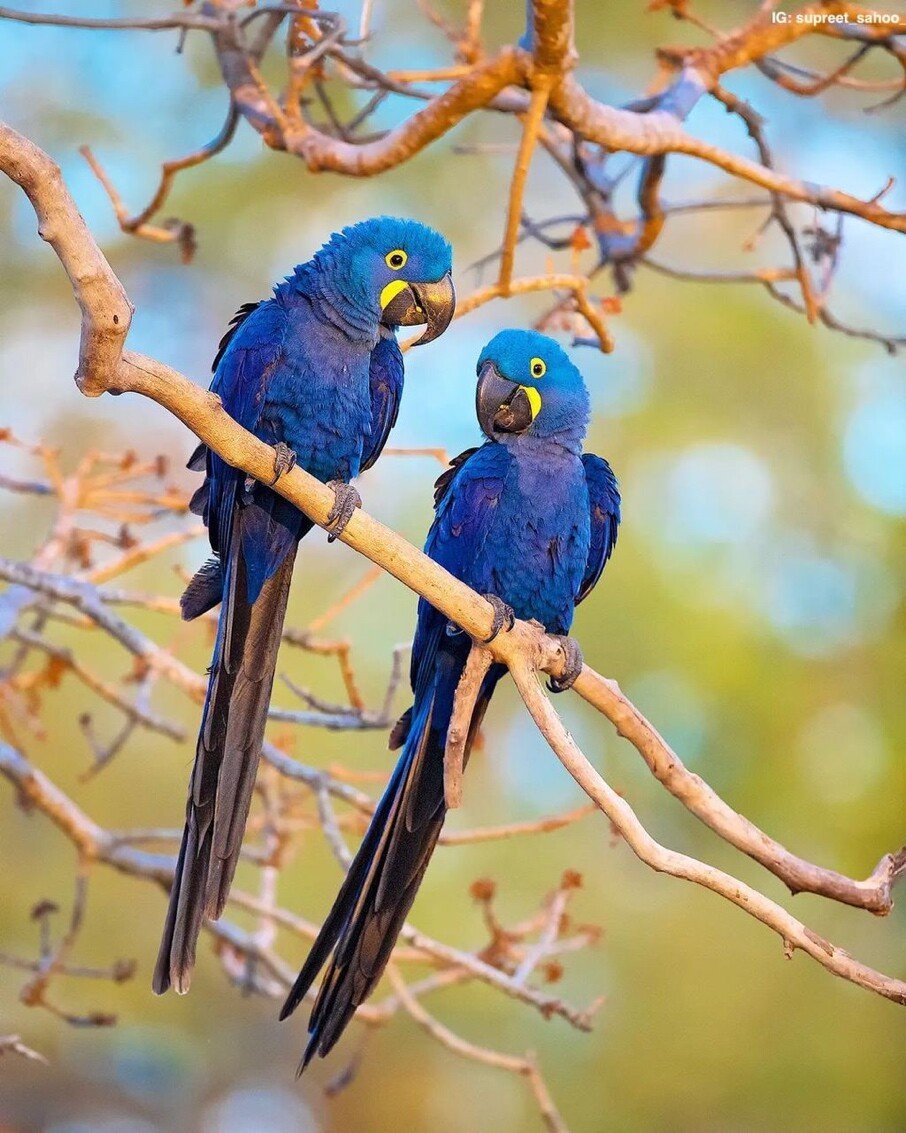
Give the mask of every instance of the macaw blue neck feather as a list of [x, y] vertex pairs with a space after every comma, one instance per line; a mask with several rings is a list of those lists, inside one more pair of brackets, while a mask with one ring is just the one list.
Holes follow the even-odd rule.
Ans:
[[582, 453], [587, 423], [587, 419], [579, 423], [568, 423], [557, 429], [547, 431], [543, 434], [532, 433], [497, 436], [496, 442], [506, 446], [515, 453], [525, 451], [537, 454], [540, 459], [557, 459], [560, 454], [578, 456]]
[[573, 454], [581, 454], [590, 418], [590, 402], [587, 390], [576, 370], [578, 384], [567, 391], [552, 386], [543, 390], [542, 399], [543, 409], [530, 438], [542, 449], [549, 447], [559, 447]]
[[329, 245], [321, 249], [312, 260], [297, 266], [293, 274], [274, 290], [278, 297], [288, 298], [294, 295], [305, 295], [323, 320], [335, 326], [354, 341], [375, 345], [379, 335], [380, 311], [373, 299], [363, 292], [358, 293], [353, 280], [347, 273], [335, 250]]

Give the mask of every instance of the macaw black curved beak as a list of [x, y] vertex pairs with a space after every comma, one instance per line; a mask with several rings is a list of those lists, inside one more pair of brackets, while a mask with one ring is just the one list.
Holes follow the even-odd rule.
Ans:
[[455, 292], [450, 272], [437, 281], [426, 283], [407, 282], [382, 309], [381, 321], [388, 326], [401, 326], [424, 325], [426, 330], [413, 345], [420, 345], [432, 341], [442, 335], [449, 325], [455, 312]]
[[[492, 439], [499, 433], [520, 434], [530, 427], [540, 407], [540, 399], [536, 390], [530, 390], [501, 376], [492, 361], [487, 361], [480, 369], [476, 394], [476, 413], [483, 432]], [[533, 406], [532, 393], [536, 402]]]

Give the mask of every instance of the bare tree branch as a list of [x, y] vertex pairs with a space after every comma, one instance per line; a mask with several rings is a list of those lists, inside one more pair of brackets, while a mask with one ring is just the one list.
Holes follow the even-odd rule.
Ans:
[[[547, 708], [530, 693], [527, 673], [542, 670], [556, 677], [562, 674], [565, 659], [558, 639], [548, 637], [536, 626], [518, 622], [486, 647], [495, 661], [507, 665], [549, 741], [553, 737], [561, 746], [557, 754], [567, 761], [578, 782], [628, 840], [643, 861], [711, 888], [783, 935], [793, 945], [806, 951], [831, 971], [892, 999], [903, 1000], [904, 984], [874, 972], [825, 942], [817, 943], [810, 931], [756, 891], [742, 887], [722, 872], [658, 846], [640, 826], [628, 806], [587, 765], [575, 747], [565, 747]], [[222, 410], [219, 400], [195, 387], [187, 378], [150, 359], [125, 353], [118, 359], [94, 352], [99, 360], [90, 374], [80, 373], [81, 383], [92, 391], [137, 392], [159, 401], [226, 461], [251, 475], [268, 480], [273, 466], [273, 450], [244, 430]], [[398, 535], [358, 510], [342, 535], [342, 540], [413, 589], [478, 642], [490, 635], [494, 618], [491, 605]], [[72, 207], [61, 181], [56, 181], [50, 194], [21, 164], [34, 148], [7, 129], [0, 131], [0, 165], [10, 164], [27, 186], [39, 217]], [[55, 234], [64, 265], [86, 261], [97, 264], [99, 275], [106, 280], [107, 287], [90, 292], [96, 301], [119, 304], [122, 291], [111, 284], [115, 280], [79, 217], [70, 231]], [[277, 490], [322, 526], [326, 525], [333, 500], [331, 490], [297, 467], [279, 480]], [[90, 345], [94, 333], [91, 307], [78, 277], [71, 276], [87, 316], [83, 332]], [[592, 686], [600, 699], [603, 680], [586, 667], [574, 687], [580, 695]], [[829, 897], [840, 883], [819, 872], [809, 874]], [[730, 832], [714, 795], [701, 794], [736, 840], [740, 823]], [[100, 327], [110, 326], [110, 307], [98, 309]], [[902, 868], [895, 857], [887, 887]], [[110, 613], [93, 611], [91, 616], [110, 620]], [[864, 906], [872, 904], [871, 898], [849, 901]], [[853, 898], [857, 885], [842, 889]], [[886, 883], [876, 878], [874, 887], [877, 892]], [[83, 605], [92, 605], [84, 594], [78, 598]], [[48, 160], [42, 156], [35, 160], [39, 168]], [[91, 353], [83, 342], [83, 356]]]
[[726, 873], [688, 856], [660, 845], [644, 828], [628, 803], [610, 787], [588, 761], [568, 732], [536, 679], [536, 670], [523, 661], [511, 664], [510, 670], [519, 691], [536, 724], [563, 765], [608, 818], [639, 859], [653, 869], [697, 884], [723, 897], [779, 934], [789, 955], [796, 948], [801, 949], [832, 973], [895, 1002], [906, 1005], [906, 981], [891, 978], [855, 960], [847, 953], [812, 931], [758, 891]]
[[[177, 244], [188, 259], [195, 245], [191, 223], [158, 220], [176, 176], [228, 147], [243, 117], [270, 147], [300, 157], [310, 170], [370, 177], [408, 161], [477, 111], [491, 111], [521, 124], [500, 251], [498, 278], [460, 301], [457, 318], [497, 299], [550, 291], [554, 307], [544, 316], [608, 352], [615, 344], [604, 316], [620, 304], [594, 295], [593, 284], [609, 265], [618, 293], [629, 289], [638, 263], [681, 279], [760, 283], [772, 298], [833, 330], [879, 341], [892, 353], [904, 339], [844, 326], [826, 305], [838, 266], [844, 214], [902, 234], [906, 216], [883, 205], [893, 179], [868, 201], [776, 169], [761, 118], [721, 82], [732, 71], [752, 66], [796, 96], [812, 97], [835, 86], [903, 92], [903, 80], [862, 81], [849, 74], [867, 55], [882, 52], [906, 75], [906, 46], [888, 25], [857, 20], [871, 10], [835, 0], [801, 6], [788, 21], [772, 21], [773, 3], [762, 4], [740, 27], [724, 32], [696, 16], [687, 0], [662, 3], [714, 39], [705, 46], [660, 49], [657, 77], [645, 96], [623, 109], [592, 99], [573, 73], [577, 60], [571, 0], [532, 0], [522, 41], [486, 55], [481, 38], [482, 1], [471, 0], [464, 27], [454, 27], [420, 4], [453, 46], [450, 66], [383, 71], [369, 63], [337, 14], [287, 4], [260, 4], [240, 16], [233, 5], [211, 4], [157, 19], [100, 19], [27, 14], [0, 6], [0, 20], [94, 29], [200, 31], [211, 41], [231, 102], [225, 123], [211, 143], [162, 165], [159, 185], [146, 206], [132, 216], [94, 154], [85, 151], [125, 233]], [[85, 776], [106, 767], [138, 727], [179, 739], [182, 729], [150, 707], [156, 684], [168, 682], [196, 701], [204, 695], [205, 679], [115, 611], [120, 606], [176, 614], [174, 599], [103, 584], [198, 535], [198, 526], [135, 540], [131, 526], [185, 513], [187, 501], [166, 486], [145, 491], [135, 480], [155, 469], [132, 456], [91, 453], [67, 475], [52, 449], [30, 446], [43, 468], [41, 479], [0, 478], [3, 489], [58, 498], [53, 527], [28, 564], [0, 558], [0, 576], [11, 584], [0, 597], [0, 637], [12, 642], [13, 659], [0, 675], [0, 728], [13, 738], [22, 725], [41, 735], [35, 701], [67, 671], [124, 717], [112, 738], [100, 739], [87, 712], [79, 723], [94, 758]], [[801, 949], [833, 974], [896, 1002], [906, 1004], [906, 982], [875, 971], [809, 929], [775, 902], [730, 874], [658, 843], [580, 751], [537, 683], [538, 673], [562, 674], [563, 647], [535, 624], [521, 623], [482, 647], [493, 623], [491, 606], [389, 529], [357, 510], [341, 538], [376, 565], [308, 628], [284, 631], [284, 642], [333, 659], [339, 668], [347, 703], [334, 703], [285, 679], [304, 708], [271, 707], [272, 721], [349, 729], [388, 726], [407, 646], [397, 646], [383, 702], [369, 710], [361, 694], [348, 641], [321, 636], [324, 627], [386, 571], [426, 599], [476, 642], [456, 697], [445, 759], [445, 795], [451, 808], [460, 802], [464, 752], [475, 697], [491, 662], [508, 666], [532, 719], [591, 803], [556, 816], [441, 834], [444, 846], [547, 833], [600, 811], [643, 864], [716, 893], [781, 936], [787, 956]], [[164, 406], [226, 461], [257, 478], [270, 480], [274, 452], [228, 417], [217, 399], [162, 363], [124, 349], [133, 307], [78, 212], [53, 161], [26, 138], [0, 123], [0, 168], [25, 191], [36, 213], [39, 233], [54, 249], [69, 278], [83, 318], [76, 384], [85, 395], [138, 393]], [[502, 924], [493, 905], [493, 882], [474, 883], [491, 943], [476, 953], [453, 948], [406, 925], [394, 954], [388, 995], [358, 1012], [368, 1027], [381, 1026], [403, 1010], [448, 1051], [525, 1077], [548, 1130], [566, 1129], [532, 1055], [516, 1056], [470, 1043], [423, 1006], [426, 995], [473, 980], [586, 1031], [601, 1001], [579, 1008], [529, 982], [557, 980], [562, 956], [595, 943], [595, 927], [567, 928], [566, 908], [578, 877], [568, 872], [536, 911], [515, 927]], [[225, 974], [241, 988], [277, 998], [291, 985], [293, 968], [276, 950], [277, 930], [311, 941], [319, 926], [278, 905], [278, 878], [300, 831], [319, 830], [343, 869], [351, 860], [346, 838], [358, 835], [376, 803], [348, 771], [310, 767], [292, 758], [292, 739], [283, 734], [265, 742], [259, 796], [242, 856], [257, 870], [254, 892], [233, 892], [230, 905], [255, 919], [247, 931], [225, 919], [207, 926]], [[54, 944], [48, 907], [35, 911], [41, 938], [38, 958], [3, 956], [0, 961], [29, 974], [22, 998], [76, 1025], [110, 1023], [108, 1013], [72, 1014], [47, 997], [52, 979], [68, 975], [116, 980], [125, 969], [77, 963], [72, 957], [84, 915], [87, 878], [95, 862], [166, 887], [172, 878], [174, 858], [141, 847], [175, 840], [172, 830], [106, 831], [14, 747], [0, 740], [0, 773], [14, 786], [20, 805], [48, 817], [79, 853], [76, 891], [68, 926]], [[729, 805], [683, 762], [616, 686], [585, 665], [573, 689], [631, 742], [659, 782], [723, 840], [755, 860], [790, 887], [884, 916], [892, 908], [894, 884], [906, 871], [906, 847], [883, 857], [868, 879], [855, 880], [797, 857]], [[761, 206], [784, 235], [790, 264], [710, 272], [669, 267], [650, 257], [671, 215]], [[766, 197], [663, 204], [670, 154], [690, 155], [768, 192]], [[101, 677], [51, 635], [61, 622], [117, 640], [131, 654], [134, 670], [117, 685]], [[580, 200], [579, 212], [532, 221], [523, 207], [528, 176], [538, 144]], [[752, 161], [689, 133], [684, 123], [702, 97], [717, 99], [747, 126], [760, 160]], [[801, 68], [774, 54], [811, 34], [842, 40], [846, 55], [822, 74]], [[331, 491], [297, 467], [275, 489], [323, 526], [333, 502]], [[517, 275], [517, 250], [529, 239], [570, 260], [567, 271], [546, 265], [544, 275]], [[368, 134], [370, 117], [390, 92], [418, 106], [390, 131]], [[286, 85], [276, 94], [264, 79], [263, 57], [282, 26], [286, 29]], [[837, 225], [796, 228], [796, 202], [835, 213]], [[633, 216], [617, 216], [613, 196], [627, 175], [634, 178]], [[352, 112], [338, 113], [332, 84], [339, 83], [360, 103]], [[40, 1058], [15, 1036], [0, 1037], [0, 1050]], [[430, 974], [406, 983], [400, 966], [429, 961]], [[360, 37], [369, 34], [372, 5], [366, 0], [360, 18]], [[590, 271], [580, 265], [594, 239], [598, 256]], [[850, 17], [844, 25], [809, 19], [830, 13]], [[26, 448], [6, 430], [0, 441]]]
[[443, 758], [444, 766], [444, 793], [446, 806], [450, 809], [460, 807], [462, 799], [462, 782], [465, 760], [465, 753], [476, 703], [483, 681], [492, 663], [491, 654], [473, 645], [456, 689]]
[[[287, 4], [260, 4], [241, 19], [231, 6], [208, 4], [197, 14], [177, 12], [163, 18], [111, 20], [31, 14], [0, 7], [0, 19], [71, 27], [199, 30], [210, 38], [231, 103], [226, 123], [216, 139], [180, 159], [165, 162], [157, 191], [143, 210], [131, 216], [94, 154], [84, 151], [111, 201], [122, 231], [154, 241], [176, 243], [187, 260], [194, 250], [194, 227], [187, 221], [155, 222], [176, 174], [216, 155], [231, 141], [239, 117], [245, 118], [269, 147], [300, 157], [312, 172], [330, 171], [356, 177], [374, 176], [406, 162], [451, 131], [468, 115], [487, 110], [513, 116], [524, 124], [511, 184], [495, 299], [525, 293], [514, 285], [516, 247], [522, 242], [522, 200], [536, 139], [578, 191], [588, 211], [584, 220], [598, 240], [602, 264], [611, 264], [619, 292], [631, 289], [631, 268], [656, 246], [671, 212], [659, 202], [669, 154], [691, 155], [771, 194], [772, 215], [785, 233], [793, 258], [792, 277], [770, 268], [771, 280], [792, 278], [799, 286], [802, 302], [764, 282], [770, 296], [832, 330], [880, 342], [891, 353], [902, 339], [848, 327], [825, 310], [825, 295], [814, 295], [794, 224], [784, 206], [798, 202], [861, 219], [894, 232], [906, 232], [906, 214], [885, 209], [880, 194], [868, 200], [776, 170], [754, 110], [745, 117], [761, 155], [755, 162], [691, 134], [683, 124], [702, 97], [711, 94], [745, 115], [744, 105], [720, 85], [725, 75], [752, 66], [797, 95], [813, 95], [837, 85], [858, 89], [906, 90], [906, 49], [896, 28], [871, 9], [838, 0], [803, 5], [775, 21], [771, 8], [760, 5], [740, 27], [723, 32], [696, 15], [688, 1], [656, 4], [705, 31], [714, 41], [705, 46], [663, 47], [656, 52], [658, 72], [648, 93], [627, 107], [610, 106], [590, 96], [573, 73], [577, 61], [572, 0], [531, 0], [527, 31], [519, 43], [486, 56], [480, 44], [481, 2], [472, 0], [464, 28], [453, 27], [422, 4], [425, 15], [439, 26], [455, 49], [452, 66], [383, 71], [368, 62], [339, 14]], [[776, 52], [809, 36], [825, 36], [856, 47], [823, 76], [776, 58]], [[612, 194], [623, 175], [606, 175], [605, 165], [616, 153], [641, 157], [636, 216], [622, 221], [613, 211]], [[391, 129], [367, 136], [358, 132], [390, 92], [418, 101], [422, 106]], [[261, 61], [285, 21], [287, 82], [283, 94], [272, 93], [262, 75]], [[613, 344], [589, 295], [591, 273], [570, 289], [575, 311], [591, 325], [592, 336], [605, 351]], [[851, 79], [850, 69], [874, 51], [892, 57], [904, 77], [875, 84]], [[369, 97], [347, 121], [340, 119], [324, 81], [328, 78]], [[312, 84], [327, 121], [317, 122], [307, 90]], [[710, 277], [716, 282], [732, 282], [746, 276], [731, 271]], [[368, 6], [362, 9], [362, 27], [371, 26]], [[489, 300], [484, 293], [467, 310]]]

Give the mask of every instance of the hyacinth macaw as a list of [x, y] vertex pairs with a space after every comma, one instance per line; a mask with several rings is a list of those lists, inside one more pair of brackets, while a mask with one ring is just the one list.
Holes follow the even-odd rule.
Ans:
[[[534, 331], [505, 330], [490, 342], [479, 357], [476, 407], [485, 443], [460, 455], [436, 483], [434, 520], [424, 548], [430, 557], [490, 600], [495, 609], [494, 635], [514, 617], [539, 620], [552, 634], [568, 635], [575, 608], [595, 586], [613, 550], [620, 518], [620, 497], [615, 476], [605, 459], [581, 452], [589, 416], [589, 399], [581, 374], [556, 342]], [[415, 702], [394, 727], [390, 748], [402, 746], [402, 753], [336, 900], [281, 1011], [284, 1019], [298, 1006], [325, 962], [329, 964], [310, 1018], [308, 1043], [300, 1068], [330, 1051], [357, 1008], [377, 985], [419, 886], [445, 819], [443, 754], [455, 693], [472, 641], [424, 600], [419, 601], [410, 675]], [[504, 667], [494, 663], [481, 685], [468, 736], [466, 758]], [[563, 679], [550, 685], [555, 692], [570, 686], [582, 668], [581, 654], [572, 639], [563, 637], [568, 663]]]
[[271, 488], [296, 463], [334, 489], [336, 499], [329, 525], [334, 539], [361, 501], [349, 482], [376, 461], [396, 420], [403, 383], [403, 359], [394, 333], [400, 325], [425, 325], [422, 344], [443, 334], [455, 310], [450, 244], [435, 231], [410, 220], [381, 217], [354, 225], [339, 233], [274, 289], [273, 298], [241, 308], [219, 346], [211, 387], [231, 417], [278, 450], [271, 486], [250, 479], [201, 445], [188, 466], [206, 472], [205, 482], [192, 499], [192, 510], [204, 516], [214, 556], [199, 570], [182, 597], [182, 615], [189, 620], [222, 603], [187, 804], [186, 822], [153, 982], [154, 991], [188, 991], [202, 919], [221, 915], [235, 871], [252, 796], [297, 545], [314, 523]]

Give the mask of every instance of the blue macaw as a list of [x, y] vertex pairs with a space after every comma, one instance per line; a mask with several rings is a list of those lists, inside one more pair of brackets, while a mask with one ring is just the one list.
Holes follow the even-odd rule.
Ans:
[[349, 482], [378, 459], [396, 418], [403, 385], [403, 359], [394, 333], [400, 325], [425, 325], [419, 342], [429, 342], [447, 329], [455, 308], [450, 245], [436, 231], [410, 220], [380, 217], [343, 229], [274, 289], [273, 298], [240, 308], [219, 346], [211, 388], [232, 418], [277, 449], [272, 485], [255, 482], [201, 445], [188, 466], [206, 472], [205, 482], [193, 498], [192, 510], [204, 517], [214, 555], [194, 577], [182, 598], [182, 615], [189, 620], [222, 603], [188, 799], [186, 822], [153, 982], [155, 992], [188, 990], [202, 918], [221, 915], [236, 867], [251, 800], [298, 540], [312, 529], [312, 521], [272, 489], [278, 478], [296, 463], [334, 489], [336, 501], [329, 520], [334, 539], [361, 501]]
[[[478, 361], [477, 415], [486, 443], [462, 453], [436, 483], [435, 518], [424, 548], [430, 557], [490, 600], [495, 609], [493, 637], [513, 617], [539, 620], [551, 634], [568, 635], [576, 606], [593, 589], [616, 544], [621, 499], [614, 474], [605, 459], [581, 452], [589, 416], [589, 399], [581, 374], [558, 343], [534, 331], [505, 330], [485, 347]], [[445, 816], [443, 757], [454, 694], [472, 645], [469, 639], [426, 601], [420, 600], [410, 673], [415, 702], [393, 729], [390, 748], [402, 746], [402, 753], [336, 900], [281, 1011], [284, 1019], [300, 1004], [325, 961], [329, 964], [310, 1018], [308, 1042], [300, 1072], [315, 1054], [326, 1055], [382, 974], [435, 847]], [[505, 667], [494, 663], [479, 690], [467, 742], [466, 757]], [[551, 688], [560, 692], [574, 681], [583, 664], [577, 644], [564, 635], [567, 671]]]

